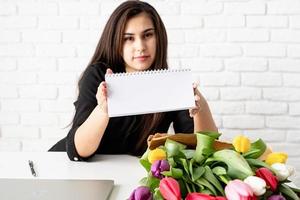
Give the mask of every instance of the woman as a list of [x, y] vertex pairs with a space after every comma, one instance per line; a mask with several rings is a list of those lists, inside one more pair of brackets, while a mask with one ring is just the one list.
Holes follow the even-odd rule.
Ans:
[[70, 159], [75, 161], [88, 159], [96, 153], [109, 154], [124, 154], [141, 155], [147, 148], [146, 140], [149, 135], [157, 132], [166, 133], [172, 121], [175, 132], [190, 133], [197, 131], [205, 130], [218, 131], [213, 120], [207, 103], [198, 90], [194, 86], [196, 104], [195, 108], [188, 110], [132, 116], [109, 118], [107, 111], [107, 90], [104, 77], [105, 73], [128, 72], [140, 71], [158, 69], [167, 69], [167, 35], [163, 22], [155, 9], [147, 3], [140, 1], [126, 1], [116, 8], [110, 17], [105, 27], [95, 52], [87, 68], [83, 73], [79, 82], [79, 93], [77, 101], [74, 103], [76, 110], [71, 129], [66, 137], [49, 150], [66, 150]]

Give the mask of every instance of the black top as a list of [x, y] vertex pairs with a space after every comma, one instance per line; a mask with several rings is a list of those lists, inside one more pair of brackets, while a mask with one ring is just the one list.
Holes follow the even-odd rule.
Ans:
[[[96, 95], [97, 89], [100, 83], [105, 80], [106, 64], [98, 63], [89, 67], [83, 75], [79, 87], [79, 92], [78, 99], [74, 103], [76, 111], [73, 121], [72, 127], [65, 139], [66, 149], [68, 155], [71, 160], [85, 160], [89, 158], [84, 158], [78, 155], [74, 143], [74, 136], [77, 129], [88, 117], [93, 110], [97, 105]], [[140, 134], [139, 125], [142, 115], [136, 115], [134, 116], [114, 117], [110, 119], [99, 146], [95, 153], [104, 154], [130, 154], [139, 156], [146, 150], [146, 146], [142, 151], [137, 152], [134, 147], [136, 146]], [[156, 129], [152, 134], [157, 132], [166, 133], [172, 121], [175, 132], [186, 133], [193, 133], [193, 121], [189, 114], [188, 110], [184, 110], [180, 111], [165, 112], [163, 118]]]

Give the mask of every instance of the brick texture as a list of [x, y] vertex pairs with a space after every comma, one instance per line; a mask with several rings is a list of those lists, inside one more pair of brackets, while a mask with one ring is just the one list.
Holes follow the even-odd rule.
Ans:
[[[263, 138], [275, 150], [288, 152], [290, 164], [300, 171], [300, 151], [294, 151], [300, 147], [300, 59], [300, 0], [220, 0], [216, 1], [198, 0], [189, 0], [163, 1], [151, 0], [149, 1], [158, 11], [165, 24], [169, 38], [168, 55], [170, 68], [191, 68], [200, 84], [199, 88], [209, 103], [216, 123], [224, 138], [230, 139], [237, 134], [244, 133], [252, 139]], [[55, 142], [66, 135], [69, 128], [63, 129], [71, 122], [74, 111], [73, 103], [77, 96], [77, 83], [79, 76], [89, 62], [108, 17], [121, 1], [100, 0], [96, 1], [81, 1], [37, 0], [24, 2], [19, 0], [1, 1], [0, 11], [0, 151], [45, 151]], [[299, 176], [293, 179], [300, 185]]]

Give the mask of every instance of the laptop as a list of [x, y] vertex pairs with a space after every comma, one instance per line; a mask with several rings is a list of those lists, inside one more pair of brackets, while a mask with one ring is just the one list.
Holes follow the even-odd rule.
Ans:
[[109, 196], [113, 188], [114, 184], [113, 180], [81, 180], [70, 179], [66, 180], [56, 179], [0, 179], [0, 196], [1, 200], [55, 200], [53, 199], [60, 200], [105, 200], [109, 199]]

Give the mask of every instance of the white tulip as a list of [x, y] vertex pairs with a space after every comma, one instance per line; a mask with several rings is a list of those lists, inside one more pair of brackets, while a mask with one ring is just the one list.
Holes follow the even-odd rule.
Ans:
[[294, 168], [290, 166], [288, 166], [282, 163], [275, 163], [271, 165], [271, 167], [274, 171], [279, 181], [281, 181], [285, 180], [289, 177], [294, 173]]
[[266, 183], [264, 179], [263, 181], [263, 179], [256, 176], [248, 176], [244, 181], [246, 184], [250, 186], [253, 192], [256, 196], [260, 196], [264, 194], [266, 191]]

